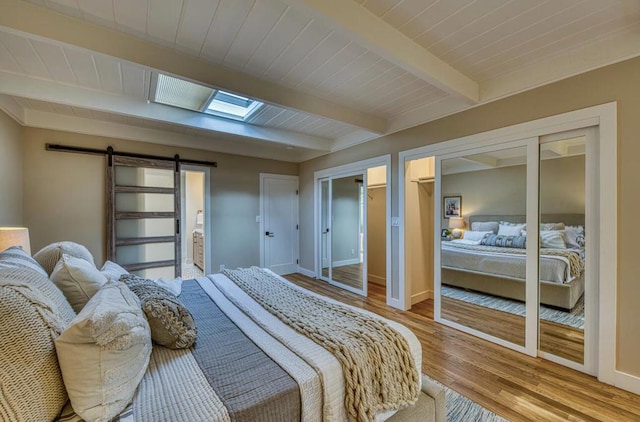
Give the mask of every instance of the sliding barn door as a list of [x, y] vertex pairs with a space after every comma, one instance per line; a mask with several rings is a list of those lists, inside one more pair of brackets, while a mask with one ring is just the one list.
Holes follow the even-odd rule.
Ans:
[[107, 243], [108, 259], [121, 265], [130, 272], [146, 278], [176, 277], [181, 274], [180, 212], [180, 167], [177, 161], [156, 160], [116, 156], [110, 156], [107, 171], [107, 204], [108, 210], [107, 233]]

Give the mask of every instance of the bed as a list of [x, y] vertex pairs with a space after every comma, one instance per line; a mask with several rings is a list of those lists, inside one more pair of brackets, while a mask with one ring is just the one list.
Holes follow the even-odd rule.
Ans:
[[[103, 419], [122, 422], [203, 421], [351, 421], [355, 420], [388, 421], [445, 421], [444, 389], [420, 373], [422, 352], [420, 343], [408, 328], [369, 312], [349, 306], [306, 290], [267, 270], [255, 268], [240, 269], [181, 282], [180, 300], [191, 314], [197, 328], [197, 339], [191, 348], [172, 349], [153, 344], [144, 371], [135, 382], [133, 399], [115, 419]], [[38, 417], [15, 417], [3, 413], [7, 420], [22, 419], [52, 420], [42, 412], [64, 397], [56, 383], [69, 391], [70, 400], [58, 415], [58, 421], [80, 421], [71, 406], [73, 399], [65, 368], [74, 373], [83, 371], [72, 355], [63, 362], [61, 341], [73, 322], [56, 337], [50, 329], [36, 332], [30, 318], [38, 322], [42, 313], [37, 300], [30, 300], [35, 312], [18, 305], [24, 315], [11, 315], [0, 312], [8, 318], [16, 316], [1, 329], [4, 339], [13, 335], [8, 347], [24, 340], [26, 349], [21, 346], [18, 355], [8, 348], [4, 360], [13, 355], [16, 366], [20, 360], [19, 354], [28, 349], [50, 364], [37, 370], [48, 370], [27, 383], [19, 380], [15, 387], [7, 380], [15, 379], [20, 370], [12, 375], [0, 370], [0, 379], [9, 393], [2, 399], [0, 408], [15, 410], [17, 415], [35, 411]], [[311, 323], [322, 319], [324, 313], [334, 308], [345, 314], [351, 313], [366, 326], [366, 333], [375, 333], [375, 325], [391, 331], [404, 343], [406, 355], [399, 355], [402, 366], [416, 369], [398, 375], [378, 372], [387, 369], [385, 362], [362, 362], [356, 349], [341, 354], [332, 352], [331, 344], [341, 344], [330, 337], [322, 347], [317, 340], [318, 332]], [[67, 313], [68, 304], [50, 280], [25, 267], [28, 257], [20, 256], [19, 268], [6, 272], [0, 263], [0, 294], [14, 297], [28, 287], [36, 298], [42, 285], [54, 302], [46, 304], [48, 309], [60, 308], [55, 312]], [[410, 403], [402, 403], [402, 396], [388, 387], [385, 391], [387, 404], [372, 412], [360, 412], [367, 394], [356, 393], [369, 385], [361, 374], [368, 371], [386, 379], [396, 379], [416, 394]], [[294, 295], [317, 305], [309, 319], [312, 332], [304, 334], [293, 326], [285, 324], [282, 311], [273, 313], [281, 297], [291, 298], [283, 302], [297, 304]], [[81, 318], [103, 289], [125, 289], [124, 284], [108, 277], [104, 266], [101, 272], [108, 280], [72, 321]], [[52, 341], [56, 343], [57, 355], [51, 346], [33, 351], [34, 336], [39, 336], [39, 342]], [[351, 366], [345, 366], [344, 356], [354, 356]], [[30, 394], [17, 394], [29, 384]], [[46, 406], [38, 405], [41, 393]], [[377, 378], [370, 378], [376, 384], [384, 384]], [[14, 319], [16, 327], [24, 323], [24, 329], [12, 327]], [[354, 388], [354, 378], [362, 383]], [[83, 379], [83, 388], [91, 390]], [[300, 327], [310, 329], [298, 321]]]
[[[524, 280], [525, 276], [525, 255], [511, 253], [517, 251], [507, 249], [484, 247], [466, 247], [455, 242], [443, 241], [441, 253], [442, 284], [460, 288], [468, 289], [493, 295], [521, 301], [525, 300]], [[567, 257], [578, 255], [582, 258], [585, 249], [552, 252], [546, 252], [542, 249], [540, 264], [540, 302], [546, 305], [568, 310], [572, 309], [584, 294], [584, 271], [575, 274], [571, 274]], [[584, 214], [542, 214], [541, 223], [554, 223], [561, 222], [568, 226], [584, 226]], [[469, 217], [469, 226], [473, 227], [475, 223], [503, 221], [510, 223], [521, 223], [525, 221], [525, 215], [478, 215]]]

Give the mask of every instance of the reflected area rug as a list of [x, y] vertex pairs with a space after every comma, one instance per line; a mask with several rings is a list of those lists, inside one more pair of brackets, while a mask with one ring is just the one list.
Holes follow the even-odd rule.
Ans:
[[[525, 304], [521, 302], [454, 287], [442, 285], [441, 290], [442, 294], [449, 298], [458, 300], [484, 307], [510, 313], [521, 316], [525, 316]], [[544, 306], [540, 306], [540, 315], [541, 319], [573, 327], [579, 329], [584, 329], [584, 294], [570, 312]]]
[[451, 389], [439, 382], [434, 380], [434, 382], [442, 386], [445, 390], [445, 399], [447, 412], [446, 417], [446, 422], [508, 422], [507, 420], [497, 415], [475, 402]]

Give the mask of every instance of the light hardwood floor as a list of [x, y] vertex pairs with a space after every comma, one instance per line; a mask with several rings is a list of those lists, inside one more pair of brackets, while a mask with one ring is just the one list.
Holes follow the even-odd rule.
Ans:
[[386, 306], [384, 287], [369, 283], [369, 296], [365, 298], [299, 274], [285, 276], [295, 283], [316, 292], [374, 312], [408, 326], [419, 337], [423, 348], [422, 371], [426, 374], [507, 419], [513, 421], [640, 421], [640, 396], [598, 382], [595, 378], [539, 358], [533, 358], [433, 322], [433, 302], [429, 300], [414, 305], [411, 311], [405, 312]]

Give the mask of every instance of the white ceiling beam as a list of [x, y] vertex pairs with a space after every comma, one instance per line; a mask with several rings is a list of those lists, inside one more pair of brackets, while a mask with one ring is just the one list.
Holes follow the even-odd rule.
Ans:
[[488, 155], [482, 154], [478, 154], [476, 155], [460, 157], [458, 159], [465, 161], [476, 164], [479, 164], [487, 168], [496, 168], [499, 164], [498, 160], [494, 157]]
[[0, 94], [4, 94], [66, 105], [173, 124], [216, 132], [222, 137], [227, 134], [255, 139], [285, 145], [329, 152], [331, 140], [300, 133], [253, 125], [168, 106], [124, 96], [104, 93], [97, 95], [94, 90], [83, 88], [6, 72], [0, 70]]
[[97, 25], [19, 0], [1, 0], [0, 5], [0, 25], [11, 30], [29, 34], [139, 64], [157, 70], [197, 81], [212, 86], [261, 100], [265, 102], [350, 124], [379, 134], [386, 133], [387, 123], [385, 119], [317, 97], [231, 69], [201, 59], [109, 28]]
[[302, 6], [314, 17], [330, 27], [335, 31], [344, 34], [353, 40], [410, 73], [452, 95], [464, 99], [467, 104], [477, 104], [480, 100], [480, 91], [479, 84], [419, 45], [392, 26], [352, 0], [285, 0], [285, 2], [295, 5]]
[[291, 150], [275, 145], [263, 145], [257, 146], [258, 141], [253, 141], [241, 138], [235, 139], [213, 139], [209, 137], [201, 137], [189, 134], [184, 134], [124, 124], [36, 110], [25, 109], [26, 120], [25, 125], [30, 127], [93, 135], [111, 138], [121, 139], [188, 148], [199, 150], [213, 151], [221, 153], [292, 162], [301, 162], [322, 155], [323, 152], [299, 149]]
[[2, 110], [19, 123], [23, 125], [25, 124], [25, 111], [23, 107], [10, 96], [4, 95], [0, 95], [0, 110]]

